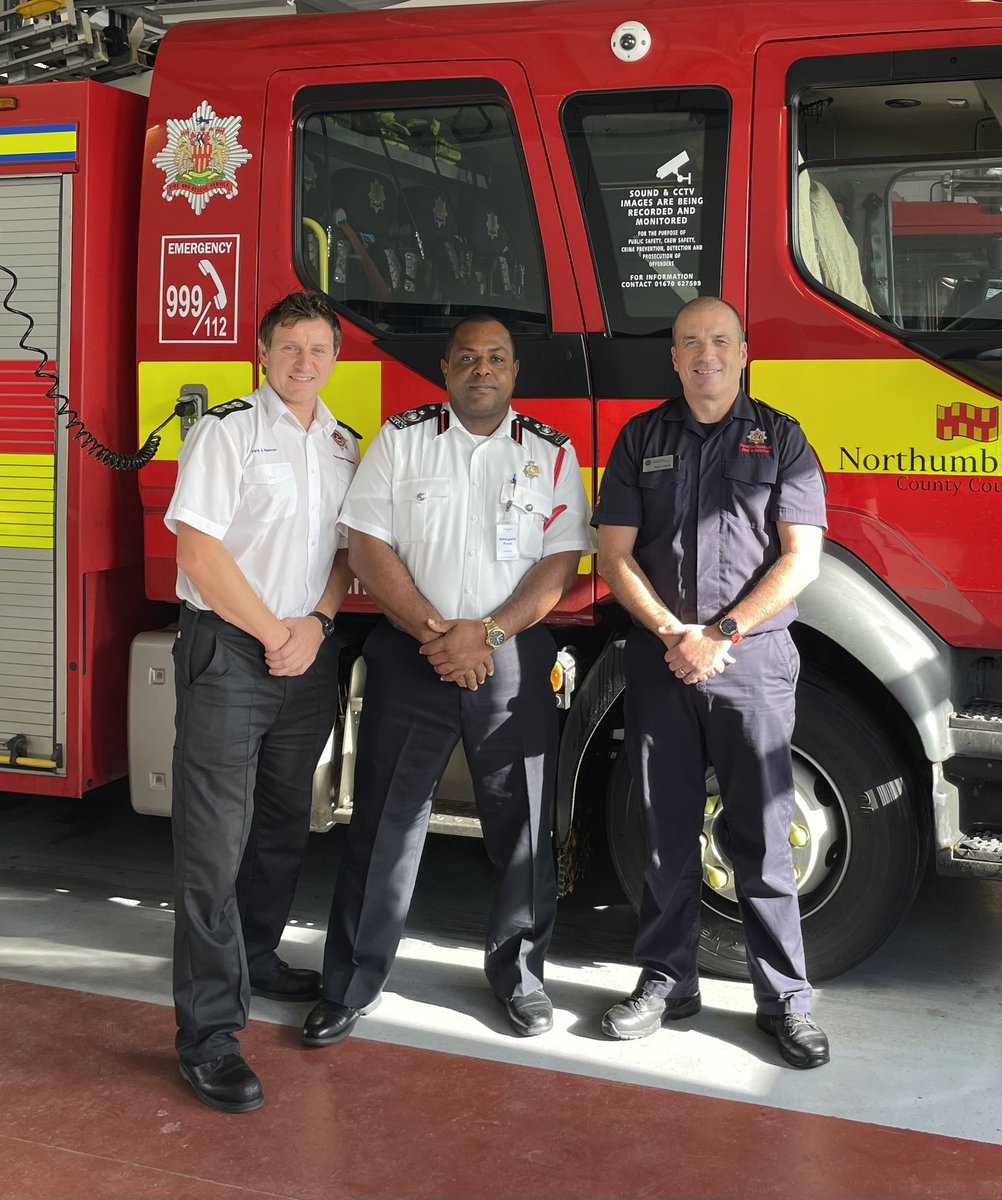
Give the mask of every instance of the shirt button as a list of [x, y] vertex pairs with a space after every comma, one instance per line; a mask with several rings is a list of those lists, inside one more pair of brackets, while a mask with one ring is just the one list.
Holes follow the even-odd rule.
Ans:
[[473, 595], [473, 591], [472, 587], [468, 587], [466, 588], [465, 589], [465, 594], [469, 595]]
[[416, 495], [416, 499], [419, 501], [425, 501], [427, 493], [421, 492]]
[[476, 555], [476, 551], [471, 549], [468, 553], [471, 558], [475, 557]]
[[481, 485], [480, 481], [478, 480], [473, 480], [473, 486], [476, 487], [480, 487]]

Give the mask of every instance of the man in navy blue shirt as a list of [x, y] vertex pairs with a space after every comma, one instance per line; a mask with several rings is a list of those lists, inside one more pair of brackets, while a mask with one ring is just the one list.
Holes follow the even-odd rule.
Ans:
[[702, 874], [700, 852], [707, 766], [713, 764], [724, 805], [759, 1028], [777, 1039], [782, 1058], [797, 1068], [817, 1067], [829, 1061], [828, 1039], [811, 1017], [812, 991], [806, 977], [798, 901], [788, 836], [794, 801], [791, 747], [799, 656], [787, 628], [796, 617], [795, 597], [817, 575], [826, 520], [824, 480], [814, 454], [796, 421], [745, 395], [740, 383], [748, 352], [738, 312], [724, 301], [703, 296], [681, 308], [673, 328], [672, 358], [684, 395], [634, 418], [623, 428], [610, 456], [593, 522], [599, 529], [599, 571], [635, 623], [626, 641], [626, 753], [641, 797], [651, 854], [634, 953], [642, 972], [635, 992], [605, 1013], [602, 1030], [612, 1038], [632, 1039], [653, 1034], [665, 1020], [692, 1016], [700, 1007], [697, 961]]

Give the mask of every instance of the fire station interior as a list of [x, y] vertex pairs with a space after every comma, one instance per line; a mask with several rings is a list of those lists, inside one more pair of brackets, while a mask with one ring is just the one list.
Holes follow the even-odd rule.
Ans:
[[[562, 901], [546, 972], [555, 1028], [541, 1038], [516, 1038], [481, 969], [491, 869], [477, 837], [429, 837], [401, 950], [381, 1004], [337, 1047], [305, 1049], [299, 1035], [309, 1005], [253, 997], [241, 1044], [266, 1093], [262, 1109], [232, 1116], [199, 1104], [177, 1070], [172, 989], [173, 884], [170, 822], [136, 813], [121, 782], [80, 801], [0, 794], [0, 1200], [387, 1200], [542, 1200], [670, 1197], [712, 1199], [998, 1198], [1002, 1191], [1002, 1120], [999, 1116], [1002, 886], [928, 873], [898, 931], [868, 959], [815, 987], [814, 1013], [831, 1039], [832, 1062], [816, 1072], [789, 1069], [755, 1025], [755, 1003], [746, 980], [708, 975], [701, 981], [703, 1011], [639, 1041], [610, 1041], [600, 1033], [602, 1012], [633, 989], [635, 914], [609, 864]], [[896, 84], [848, 79], [838, 64], [790, 81], [791, 243], [803, 277], [852, 313], [1002, 392], [1002, 78]], [[547, 283], [518, 140], [507, 107], [478, 84], [475, 96], [349, 106], [332, 92], [312, 96], [295, 123], [296, 269], [371, 333], [431, 334], [469, 311], [494, 311], [520, 333], [545, 332]], [[65, 4], [62, 37], [77, 56], [122, 79], [152, 64], [165, 9], [192, 10], [199, 4], [112, 4], [85, 38], [80, 17], [98, 6]], [[321, 969], [331, 894], [344, 846], [345, 826], [312, 837], [280, 953], [292, 966]], [[641, 139], [664, 129], [664, 113], [606, 113], [584, 153], [588, 111], [580, 108], [572, 166], [601, 253], [598, 169], [630, 173], [617, 134]], [[651, 332], [691, 295], [675, 289], [663, 308], [609, 309], [624, 333]], [[706, 161], [721, 164], [706, 189], [724, 191], [725, 129], [704, 96]], [[382, 7], [384, 0], [299, 0], [300, 12]], [[290, 10], [284, 0], [250, 0], [231, 15]], [[719, 243], [724, 215], [707, 206], [702, 232]], [[596, 264], [618, 293], [621, 263]], [[56, 63], [35, 32], [38, 61]], [[999, 553], [989, 519], [985, 553]], [[222, 16], [224, 0], [203, 0]]]

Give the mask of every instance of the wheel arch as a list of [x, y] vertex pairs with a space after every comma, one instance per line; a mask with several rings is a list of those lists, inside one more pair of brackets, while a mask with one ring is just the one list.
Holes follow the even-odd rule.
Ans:
[[948, 731], [951, 702], [952, 665], [949, 646], [924, 624], [865, 564], [841, 546], [828, 544], [822, 557], [820, 575], [798, 599], [799, 616], [794, 631], [800, 643], [813, 651], [810, 658], [823, 668], [827, 657], [835, 674], [865, 674], [872, 702], [879, 702], [881, 692], [892, 698], [915, 745], [928, 762], [937, 762], [949, 757]]

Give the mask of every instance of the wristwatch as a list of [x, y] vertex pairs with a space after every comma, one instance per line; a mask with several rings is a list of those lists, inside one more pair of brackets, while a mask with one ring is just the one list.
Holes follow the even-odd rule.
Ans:
[[736, 621], [731, 617], [725, 617], [719, 622], [717, 627], [721, 634], [730, 640], [732, 644], [736, 645], [743, 639], [743, 635], [740, 631]]
[[335, 627], [335, 623], [333, 619], [318, 610], [314, 610], [307, 615], [317, 618], [322, 626], [324, 639], [328, 638], [334, 633]]
[[486, 617], [481, 619], [485, 629], [485, 640], [488, 647], [493, 650], [501, 647], [504, 643], [506, 639], [506, 633], [496, 622], [493, 617]]

